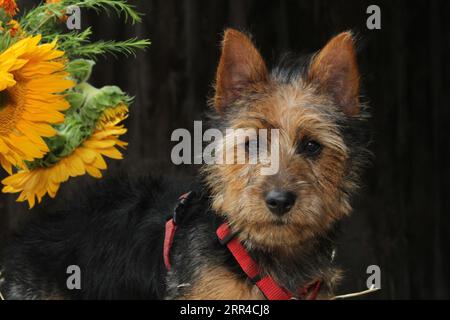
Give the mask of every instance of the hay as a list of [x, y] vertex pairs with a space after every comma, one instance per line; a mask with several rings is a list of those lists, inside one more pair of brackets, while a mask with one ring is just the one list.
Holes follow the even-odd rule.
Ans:
[[330, 299], [331, 300], [338, 300], [352, 298], [361, 296], [373, 293], [379, 290], [380, 290], [380, 288], [376, 288], [373, 284], [368, 290], [347, 294], [335, 296]]

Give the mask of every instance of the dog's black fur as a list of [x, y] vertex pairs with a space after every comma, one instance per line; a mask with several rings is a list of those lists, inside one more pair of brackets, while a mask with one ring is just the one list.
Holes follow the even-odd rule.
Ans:
[[[6, 299], [175, 299], [183, 296], [200, 275], [196, 271], [205, 263], [224, 266], [244, 280], [246, 277], [229, 252], [218, 240], [215, 231], [224, 220], [210, 210], [208, 193], [201, 183], [190, 184], [182, 180], [158, 177], [132, 178], [127, 173], [95, 183], [93, 188], [70, 202], [70, 206], [53, 213], [42, 213], [37, 215], [12, 237], [2, 252], [1, 269], [3, 275], [0, 285], [0, 290]], [[296, 289], [297, 278], [292, 274], [303, 274], [302, 282], [308, 281], [308, 274], [316, 274], [315, 266], [331, 265], [330, 257], [333, 246], [334, 232], [320, 241], [314, 257], [300, 255], [298, 260], [287, 264], [272, 256], [269, 260], [264, 252], [250, 252], [262, 266], [272, 270], [275, 264], [283, 263], [283, 273], [278, 274], [287, 288]], [[173, 272], [167, 272], [163, 262], [163, 246], [165, 223], [171, 217], [180, 195], [188, 190], [193, 192], [181, 217], [170, 256]], [[78, 265], [81, 270], [81, 290], [68, 290], [66, 282], [69, 276], [66, 268], [71, 265]]]
[[[170, 183], [160, 178], [142, 178], [134, 181], [123, 175], [103, 182], [83, 194], [90, 194], [70, 201], [71, 206], [51, 214], [39, 214], [12, 238], [2, 254], [4, 259], [1, 263], [4, 282], [0, 288], [6, 299], [82, 298], [87, 299], [102, 298], [106, 299], [123, 298], [162, 298], [165, 291], [164, 278], [165, 271], [162, 262], [162, 248], [164, 228], [164, 221], [170, 216], [179, 192], [173, 188], [180, 183]], [[77, 265], [81, 268], [82, 290], [68, 290], [66, 285], [67, 275], [66, 270], [69, 265]]]
[[[223, 221], [223, 213], [213, 212], [211, 208], [211, 196], [206, 182], [200, 181], [193, 184], [182, 179], [175, 180], [160, 177], [132, 178], [125, 174], [98, 182], [92, 190], [83, 190], [77, 198], [67, 202], [66, 207], [55, 212], [37, 215], [5, 245], [0, 260], [0, 290], [6, 299], [175, 299], [189, 296], [190, 285], [196, 284], [206, 266], [222, 266], [243, 281], [249, 281], [227, 249], [219, 243], [216, 233], [217, 228]], [[334, 225], [326, 234], [317, 235], [308, 241], [308, 250], [293, 253], [289, 259], [273, 251], [269, 253], [250, 248], [249, 252], [263, 270], [269, 273], [284, 287], [292, 292], [298, 291], [298, 284], [306, 284], [320, 276], [324, 281], [325, 291], [327, 284], [337, 282], [326, 279], [338, 274], [333, 264], [332, 256], [338, 225]], [[337, 120], [346, 144], [349, 148], [349, 180], [357, 180], [361, 168], [366, 164], [367, 146], [366, 124], [362, 116], [352, 120], [340, 115]], [[172, 270], [167, 273], [163, 260], [164, 225], [171, 216], [181, 194], [194, 190], [176, 233], [171, 253]], [[273, 72], [280, 83], [295, 81], [304, 69], [298, 61], [282, 64]], [[68, 276], [67, 267], [71, 265], [78, 265], [81, 270], [81, 290], [68, 290], [66, 283]], [[223, 128], [227, 123], [216, 115], [212, 122], [214, 128]]]

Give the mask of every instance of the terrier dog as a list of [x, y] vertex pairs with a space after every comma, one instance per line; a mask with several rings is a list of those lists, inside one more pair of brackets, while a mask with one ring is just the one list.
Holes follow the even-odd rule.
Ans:
[[[283, 61], [270, 72], [260, 54], [248, 36], [230, 28], [224, 32], [221, 57], [217, 71], [210, 126], [222, 130], [244, 128], [279, 130], [279, 169], [275, 175], [261, 175], [262, 164], [212, 164], [203, 166], [198, 183], [188, 187], [185, 181], [147, 177], [136, 180], [120, 177], [102, 182], [91, 192], [57, 212], [37, 216], [13, 237], [2, 253], [0, 290], [6, 299], [297, 299], [330, 298], [342, 274], [333, 261], [335, 242], [340, 220], [351, 213], [350, 198], [358, 188], [359, 176], [367, 157], [367, 125], [365, 109], [360, 102], [360, 81], [353, 37], [350, 32], [340, 33], [307, 62]], [[73, 289], [68, 286], [68, 266], [76, 266], [80, 271], [81, 287]], [[179, 200], [179, 195], [187, 191], [191, 192]]]

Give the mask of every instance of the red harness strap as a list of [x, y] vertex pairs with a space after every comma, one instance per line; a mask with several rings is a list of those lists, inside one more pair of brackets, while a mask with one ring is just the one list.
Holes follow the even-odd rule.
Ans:
[[260, 270], [257, 264], [250, 256], [245, 248], [238, 239], [238, 238], [233, 235], [227, 223], [223, 223], [217, 230], [217, 234], [222, 243], [226, 245], [242, 269], [246, 274], [256, 285], [268, 300], [288, 300], [292, 298], [292, 295], [282, 287], [278, 286], [271, 276], [267, 275], [263, 277], [260, 277]]
[[173, 218], [166, 222], [165, 229], [165, 234], [163, 252], [163, 257], [165, 266], [168, 271], [170, 271], [171, 267], [170, 260], [170, 250], [172, 246], [175, 233], [177, 226], [174, 222]]
[[[262, 277], [259, 267], [249, 254], [246, 249], [231, 231], [227, 223], [224, 223], [217, 229], [216, 233], [221, 243], [227, 247], [234, 257], [244, 272], [256, 285], [268, 300], [287, 300], [295, 298], [291, 293], [277, 284], [271, 276], [267, 275]], [[172, 246], [176, 229], [177, 229], [176, 218], [175, 214], [173, 219], [168, 220], [165, 226], [165, 233], [163, 253], [163, 257], [165, 266], [168, 271], [171, 269], [170, 258], [170, 250]], [[298, 298], [309, 300], [315, 300], [320, 290], [321, 284], [321, 280], [317, 280], [309, 284], [299, 290]], [[179, 198], [182, 205], [189, 194], [185, 194]]]
[[[242, 269], [246, 274], [256, 285], [268, 300], [287, 300], [295, 298], [288, 290], [278, 285], [272, 277], [268, 275], [261, 278], [260, 269], [256, 262], [251, 257], [246, 249], [238, 239], [231, 231], [227, 223], [223, 223], [217, 230], [216, 232], [222, 244], [226, 245]], [[309, 300], [315, 300], [319, 292], [322, 283], [320, 279], [315, 281], [307, 285], [299, 290], [298, 298]]]
[[174, 211], [174, 217], [166, 222], [165, 229], [165, 234], [163, 250], [163, 258], [165, 266], [168, 271], [171, 269], [170, 258], [170, 250], [172, 246], [175, 233], [177, 226], [176, 216], [180, 207], [184, 205], [190, 194], [190, 192], [184, 194], [179, 197], [179, 202], [177, 206]]

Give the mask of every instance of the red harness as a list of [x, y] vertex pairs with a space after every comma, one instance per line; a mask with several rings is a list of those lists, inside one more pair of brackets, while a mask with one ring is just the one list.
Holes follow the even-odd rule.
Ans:
[[[290, 292], [276, 283], [274, 279], [269, 275], [261, 275], [260, 268], [236, 236], [231, 232], [228, 223], [224, 222], [217, 230], [216, 233], [221, 244], [226, 245], [228, 249], [240, 266], [243, 271], [247, 276], [260, 290], [268, 300], [283, 300], [298, 299], [315, 300], [320, 290], [322, 282], [320, 279], [313, 282], [300, 289], [296, 297]], [[174, 218], [168, 220], [165, 226], [165, 234], [163, 254], [164, 263], [168, 272], [171, 268], [170, 259], [170, 250], [172, 246], [175, 233], [177, 228], [176, 217], [177, 210], [175, 210]], [[189, 193], [180, 196], [180, 202], [183, 206], [189, 195]]]

